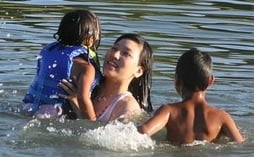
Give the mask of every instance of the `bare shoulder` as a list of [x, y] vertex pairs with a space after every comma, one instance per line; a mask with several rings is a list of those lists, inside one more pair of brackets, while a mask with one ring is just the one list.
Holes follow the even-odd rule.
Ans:
[[228, 114], [225, 110], [212, 106], [208, 105], [210, 106], [207, 106], [207, 108], [208, 114], [212, 116], [213, 117], [218, 117], [216, 118], [221, 120], [219, 121], [223, 121], [229, 118], [231, 118], [229, 114], [229, 112]]
[[74, 65], [78, 66], [82, 68], [83, 67], [87, 67], [85, 68], [89, 67], [93, 67], [93, 64], [92, 64], [88, 61], [82, 58], [78, 57], [74, 59], [73, 58]]
[[244, 140], [244, 138], [239, 131], [235, 122], [231, 116], [228, 112], [222, 109], [216, 108], [214, 106], [214, 108], [211, 113], [210, 120], [213, 119], [215, 123], [221, 125], [221, 128], [220, 133], [231, 138], [231, 140], [233, 140], [239, 143], [243, 142]]
[[117, 102], [116, 106], [115, 107], [112, 112], [111, 119], [117, 119], [115, 118], [122, 116], [123, 114], [125, 118], [130, 119], [137, 117], [142, 113], [142, 111], [138, 103], [135, 98], [131, 95], [127, 95], [129, 96], [125, 96], [124, 98]]
[[208, 110], [209, 111], [216, 115], [222, 115], [227, 114], [225, 110], [221, 109], [211, 105], [207, 105], [207, 107], [206, 107]]
[[75, 57], [73, 60], [73, 62], [78, 63], [76, 64], [88, 63], [88, 61], [80, 57]]
[[89, 80], [90, 79], [92, 80], [94, 79], [95, 71], [95, 67], [87, 61], [86, 60], [79, 57], [75, 57], [77, 58], [73, 59], [73, 63], [71, 72], [72, 76], [74, 76], [78, 78], [81, 77], [84, 79], [86, 79], [90, 76]]
[[176, 108], [177, 110], [177, 103], [167, 103], [169, 104], [164, 104], [159, 107], [155, 112], [155, 114], [167, 114], [174, 111]]
[[224, 122], [231, 121], [232, 121], [232, 118], [230, 114], [224, 110], [220, 109], [218, 109], [218, 114], [222, 121], [223, 120]]
[[138, 113], [138, 115], [141, 111], [141, 109], [138, 103], [135, 98], [131, 95], [128, 95], [126, 96], [117, 102], [117, 103], [113, 111], [114, 113], [118, 113], [119, 115], [133, 113]]
[[127, 110], [136, 110], [138, 109], [139, 111], [140, 107], [137, 101], [134, 97], [135, 96], [129, 95], [127, 96], [126, 96], [121, 100], [120, 100], [118, 105], [116, 105], [120, 107], [121, 105], [121, 108], [125, 108]]

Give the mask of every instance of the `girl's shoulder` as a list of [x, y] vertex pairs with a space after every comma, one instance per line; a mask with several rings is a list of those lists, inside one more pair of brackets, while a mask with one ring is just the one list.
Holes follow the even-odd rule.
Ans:
[[127, 94], [124, 98], [119, 101], [115, 108], [115, 112], [120, 112], [117, 114], [124, 116], [124, 119], [133, 121], [135, 119], [139, 117], [140, 115], [141, 117], [142, 109], [140, 107], [139, 103], [137, 101], [134, 96], [130, 93], [131, 94]]
[[120, 104], [116, 106], [120, 106], [121, 104], [122, 108], [125, 108], [125, 110], [136, 110], [141, 111], [140, 105], [139, 104], [133, 95], [129, 92], [123, 94], [125, 95], [118, 103]]

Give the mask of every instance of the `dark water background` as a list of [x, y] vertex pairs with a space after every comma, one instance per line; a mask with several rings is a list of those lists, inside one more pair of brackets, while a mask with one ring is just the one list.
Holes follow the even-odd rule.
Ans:
[[[74, 0], [73, 1], [53, 0], [4, 1], [0, 0], [0, 142], [0, 156], [94, 156], [209, 156], [254, 156], [254, 131], [253, 127], [254, 107], [254, 54], [254, 2], [250, 0], [230, 0], [224, 1], [218, 0], [174, 1], [151, 0], [137, 1], [122, 1], [116, 2], [108, 0], [92, 1], [91, 2]], [[136, 32], [144, 36], [153, 47], [155, 60], [153, 78], [152, 101], [156, 108], [167, 102], [172, 102], [180, 100], [174, 89], [173, 82], [174, 71], [177, 59], [183, 52], [191, 47], [197, 47], [211, 54], [214, 64], [214, 73], [216, 77], [215, 85], [208, 89], [207, 96], [210, 103], [229, 112], [235, 120], [247, 140], [244, 144], [239, 145], [232, 143], [209, 144], [204, 142], [197, 146], [180, 148], [169, 145], [162, 140], [163, 132], [152, 139], [138, 135], [133, 124], [110, 124], [105, 129], [83, 120], [71, 121], [63, 119], [56, 121], [40, 121], [21, 116], [19, 112], [21, 101], [34, 75], [36, 66], [36, 57], [42, 46], [55, 40], [51, 37], [56, 31], [61, 18], [66, 11], [80, 8], [90, 9], [95, 12], [100, 18], [103, 31], [99, 54], [101, 61], [105, 53], [116, 37], [123, 33], [130, 32]]]

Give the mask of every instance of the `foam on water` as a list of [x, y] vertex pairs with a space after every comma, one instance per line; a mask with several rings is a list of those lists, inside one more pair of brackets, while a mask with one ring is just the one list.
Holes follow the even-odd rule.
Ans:
[[195, 140], [191, 143], [186, 144], [182, 144], [182, 146], [188, 147], [200, 145], [204, 145], [208, 143], [208, 141], [204, 140], [203, 141], [199, 140]]
[[148, 136], [144, 134], [140, 134], [137, 130], [137, 128], [133, 122], [130, 122], [126, 124], [116, 121], [114, 121], [104, 126], [99, 127], [95, 129], [89, 130], [81, 135], [80, 140], [85, 143], [88, 144], [97, 145], [104, 148], [111, 150], [118, 151], [138, 151], [146, 149], [153, 150], [155, 146], [155, 141], [154, 141]]

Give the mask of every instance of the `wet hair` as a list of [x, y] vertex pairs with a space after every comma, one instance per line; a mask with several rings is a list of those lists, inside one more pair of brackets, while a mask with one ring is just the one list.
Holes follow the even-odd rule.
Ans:
[[143, 73], [140, 77], [136, 78], [133, 79], [130, 84], [128, 90], [131, 92], [138, 102], [141, 108], [148, 112], [154, 111], [153, 110], [153, 109], [150, 98], [150, 94], [152, 81], [152, 69], [153, 57], [153, 53], [152, 49], [148, 43], [139, 35], [137, 34], [128, 33], [122, 35], [118, 38], [116, 40], [114, 43], [116, 43], [123, 39], [127, 39], [131, 40], [135, 42], [143, 47], [140, 54], [139, 59], [139, 65], [143, 67]]
[[212, 60], [208, 53], [204, 52], [202, 52], [196, 48], [191, 48], [191, 49], [185, 52], [179, 59], [177, 64], [175, 73], [176, 79], [176, 86], [178, 86], [182, 88], [183, 89], [190, 91], [202, 91], [206, 90], [209, 84], [212, 74]]
[[101, 35], [101, 30], [100, 23], [98, 18], [95, 14], [90, 11], [86, 10], [77, 10], [66, 13], [59, 24], [58, 31], [52, 36], [63, 45], [79, 45], [81, 44], [91, 36], [93, 36], [94, 40], [94, 44], [91, 48], [95, 50], [99, 47], [100, 43]]

